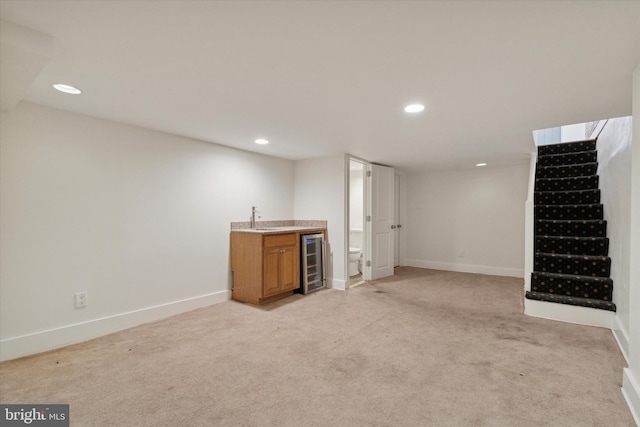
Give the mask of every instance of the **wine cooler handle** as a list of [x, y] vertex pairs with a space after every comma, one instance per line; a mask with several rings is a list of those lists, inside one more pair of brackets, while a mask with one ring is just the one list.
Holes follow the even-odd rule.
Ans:
[[326, 258], [326, 241], [323, 237], [321, 246], [322, 250], [322, 270], [323, 276], [322, 281], [323, 279], [323, 285], [326, 286], [327, 276], [327, 266], [328, 262]]

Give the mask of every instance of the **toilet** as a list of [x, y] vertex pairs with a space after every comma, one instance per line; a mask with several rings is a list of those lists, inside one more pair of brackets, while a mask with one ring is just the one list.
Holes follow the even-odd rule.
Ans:
[[355, 276], [361, 273], [359, 264], [362, 251], [358, 248], [350, 247], [349, 250], [349, 276]]

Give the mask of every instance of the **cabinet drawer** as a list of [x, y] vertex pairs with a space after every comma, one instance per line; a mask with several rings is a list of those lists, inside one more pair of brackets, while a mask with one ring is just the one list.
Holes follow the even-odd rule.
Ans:
[[271, 247], [288, 246], [297, 245], [296, 233], [292, 233], [290, 234], [270, 235], [264, 236], [264, 247]]

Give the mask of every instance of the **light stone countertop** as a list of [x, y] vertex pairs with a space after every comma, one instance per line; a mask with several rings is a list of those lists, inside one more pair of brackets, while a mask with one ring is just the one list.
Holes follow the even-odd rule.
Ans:
[[231, 222], [231, 232], [235, 232], [261, 234], [276, 234], [296, 232], [309, 232], [326, 230], [327, 226], [327, 221], [304, 220], [286, 220], [282, 221], [257, 221], [255, 228], [250, 228], [249, 222]]
[[295, 232], [319, 231], [325, 229], [322, 227], [294, 226], [270, 227], [262, 227], [258, 226], [253, 229], [249, 228], [243, 229], [232, 229], [231, 232], [240, 233], [268, 234], [275, 234]]

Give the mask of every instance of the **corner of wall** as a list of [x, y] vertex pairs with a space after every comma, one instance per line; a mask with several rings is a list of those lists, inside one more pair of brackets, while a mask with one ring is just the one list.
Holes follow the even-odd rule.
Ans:
[[628, 357], [629, 349], [629, 337], [628, 332], [622, 323], [619, 316], [616, 314], [612, 327], [612, 332], [615, 339], [628, 365], [629, 361], [629, 355]]
[[[630, 249], [629, 254], [630, 260], [637, 260], [640, 255], [640, 193], [637, 188], [640, 184], [640, 62], [633, 72], [632, 142], [631, 193], [631, 218]], [[630, 310], [629, 317], [628, 344], [628, 357], [629, 367], [623, 370], [623, 382], [621, 390], [636, 423], [640, 426], [640, 387], [637, 380], [640, 369], [640, 312], [636, 310]], [[640, 265], [636, 262], [631, 262], [630, 275], [629, 307], [637, 307], [640, 302]]]
[[624, 398], [637, 425], [640, 425], [640, 387], [634, 376], [632, 371], [628, 368], [623, 369], [623, 384], [621, 390]]

